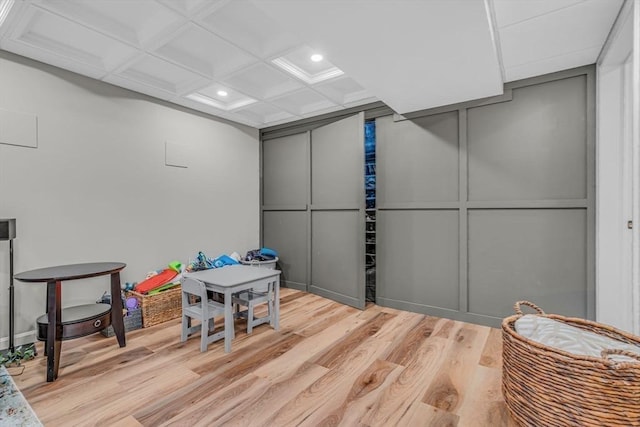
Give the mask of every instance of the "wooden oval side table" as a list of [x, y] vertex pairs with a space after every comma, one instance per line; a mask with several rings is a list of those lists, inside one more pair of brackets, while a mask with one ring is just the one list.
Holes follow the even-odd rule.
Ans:
[[[49, 267], [23, 272], [14, 276], [16, 280], [29, 283], [47, 283], [47, 303], [46, 322], [40, 317], [38, 321], [38, 336], [43, 339], [46, 333], [45, 353], [47, 357], [47, 382], [53, 382], [58, 376], [60, 357], [61, 341], [91, 334], [99, 331], [112, 324], [120, 347], [126, 346], [120, 283], [120, 272], [127, 264], [118, 262], [99, 262]], [[111, 275], [111, 293], [112, 297], [110, 310], [102, 304], [97, 304], [93, 307], [82, 306], [61, 309], [62, 282], [67, 281], [95, 277], [104, 275]]]

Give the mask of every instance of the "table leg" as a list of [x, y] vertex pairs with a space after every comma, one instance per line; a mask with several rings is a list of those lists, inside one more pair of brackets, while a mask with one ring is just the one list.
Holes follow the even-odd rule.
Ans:
[[228, 353], [231, 351], [231, 341], [234, 336], [234, 323], [232, 305], [232, 294], [230, 290], [226, 289], [225, 292], [225, 302], [224, 300], [225, 308], [224, 320], [225, 324], [224, 329], [224, 334], [225, 352]]
[[111, 322], [120, 347], [126, 347], [126, 342], [123, 315], [122, 299], [121, 298], [120, 276], [119, 272], [111, 273]]
[[47, 382], [53, 382], [58, 376], [62, 336], [61, 305], [61, 281], [53, 281], [47, 283], [47, 303], [48, 323], [46, 347], [47, 361]]
[[274, 285], [274, 312], [272, 318], [272, 325], [275, 330], [279, 330], [279, 326], [280, 304], [280, 281], [279, 277], [276, 277]]
[[[45, 305], [45, 310], [44, 312], [48, 314], [49, 312], [49, 302], [52, 297], [55, 297], [55, 289], [48, 286], [47, 287], [47, 291]], [[43, 352], [45, 357], [48, 355], [48, 347], [46, 342], [45, 341], [44, 350]]]

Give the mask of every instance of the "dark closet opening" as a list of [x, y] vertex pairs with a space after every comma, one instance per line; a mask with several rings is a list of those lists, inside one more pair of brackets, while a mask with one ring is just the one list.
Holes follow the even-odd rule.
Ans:
[[366, 302], [375, 302], [376, 274], [376, 168], [376, 143], [375, 120], [365, 121], [365, 168], [364, 172], [365, 176], [365, 208], [366, 222], [365, 237], [366, 241], [365, 250], [365, 269], [366, 297]]

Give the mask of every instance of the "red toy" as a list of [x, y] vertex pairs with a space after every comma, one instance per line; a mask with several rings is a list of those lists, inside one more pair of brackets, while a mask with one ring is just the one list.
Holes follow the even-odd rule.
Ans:
[[173, 269], [169, 268], [164, 270], [158, 274], [151, 277], [139, 283], [135, 287], [135, 291], [144, 294], [154, 289], [164, 285], [171, 282], [179, 273]]

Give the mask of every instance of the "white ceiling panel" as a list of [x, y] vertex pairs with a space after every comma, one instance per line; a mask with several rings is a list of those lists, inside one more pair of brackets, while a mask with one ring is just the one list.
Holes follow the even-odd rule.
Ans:
[[126, 7], [118, 7], [118, 2], [111, 0], [78, 0], [52, 1], [38, 0], [37, 5], [60, 14], [114, 37], [138, 46], [143, 46], [152, 39], [163, 34], [169, 34], [184, 23], [186, 19], [160, 4], [152, 0], [142, 0], [128, 1]]
[[214, 84], [199, 90], [187, 96], [189, 99], [207, 104], [226, 111], [236, 109], [256, 102], [256, 100], [236, 91], [232, 90], [221, 84]]
[[340, 105], [335, 105], [333, 106], [326, 107], [319, 109], [315, 109], [309, 112], [303, 114], [304, 119], [305, 118], [309, 118], [324, 114], [335, 112], [344, 109], [344, 107]]
[[326, 96], [336, 103], [341, 105], [352, 104], [359, 102], [371, 102], [374, 98], [370, 92], [365, 89], [352, 79], [344, 76], [317, 84], [314, 89]]
[[244, 49], [263, 59], [267, 58], [291, 48], [299, 44], [298, 40], [291, 34], [283, 31], [282, 27], [249, 2], [245, 1], [232, 1], [202, 17], [200, 21], [204, 25], [217, 34], [233, 42]]
[[[595, 53], [590, 58], [585, 58], [585, 62], [579, 65], [594, 63], [619, 9], [620, 0], [590, 0], [546, 14], [500, 29], [500, 36], [505, 70], [550, 58], [567, 57], [567, 65], [563, 65], [560, 58], [555, 63], [561, 68], [553, 69], [546, 72], [556, 71], [574, 66], [569, 64], [568, 58], [576, 59], [571, 54], [580, 51], [589, 51]], [[581, 17], [579, 24], [573, 25], [570, 32], [566, 32], [566, 23], [577, 16]], [[618, 8], [610, 6], [618, 3]]]
[[175, 10], [186, 16], [192, 17], [198, 13], [204, 8], [208, 8], [220, 4], [224, 4], [229, 0], [157, 0], [162, 4]]
[[271, 100], [270, 103], [281, 108], [286, 111], [294, 115], [303, 116], [312, 113], [325, 110], [331, 107], [336, 107], [335, 103], [322, 96], [313, 90], [305, 88], [289, 94]]
[[283, 73], [261, 62], [257, 64], [236, 73], [224, 80], [225, 84], [247, 94], [258, 98], [265, 99], [275, 97], [293, 91], [302, 87], [301, 83], [289, 77]]
[[544, 58], [537, 61], [527, 63], [509, 68], [505, 68], [505, 81], [513, 81], [536, 76], [562, 70], [581, 66], [593, 63], [593, 58], [598, 56], [600, 51], [600, 47], [593, 48], [553, 57]]
[[332, 63], [399, 113], [408, 112], [502, 93], [502, 79], [495, 45], [491, 33], [484, 2], [463, 0], [395, 1], [354, 1], [328, 2], [309, 0], [292, 1], [282, 0], [251, 0], [254, 4], [299, 36], [309, 45], [326, 52]]
[[146, 55], [117, 74], [127, 79], [139, 82], [145, 85], [155, 87], [176, 94], [181, 94], [194, 85], [203, 84], [207, 81], [201, 76], [176, 65], [150, 55]]
[[257, 123], [260, 125], [271, 124], [285, 120], [299, 119], [300, 117], [294, 115], [283, 111], [279, 108], [264, 102], [257, 102], [259, 103], [252, 104], [246, 107], [241, 108], [235, 111], [236, 114], [247, 118], [247, 119]]
[[114, 68], [123, 61], [132, 57], [137, 52], [134, 48], [103, 35], [75, 22], [71, 21], [49, 12], [31, 6], [24, 15], [21, 23], [14, 30], [11, 35], [12, 40], [91, 66], [108, 71]]
[[32, 59], [64, 69], [89, 77], [97, 79], [101, 79], [106, 73], [103, 67], [94, 67], [86, 64], [60, 55], [49, 50], [44, 49], [31, 46], [31, 45], [15, 41], [11, 39], [5, 38], [0, 41], [0, 48]]
[[189, 24], [169, 41], [156, 50], [157, 54], [179, 64], [183, 64], [196, 71], [210, 77], [224, 75], [255, 62], [255, 58], [213, 34], [193, 24]]
[[[314, 84], [343, 75], [345, 73], [336, 67], [323, 56], [320, 51], [307, 46], [301, 46], [277, 58], [274, 58], [271, 62], [286, 72], [308, 84]], [[318, 55], [322, 59], [315, 61], [311, 59], [313, 55]]]
[[[381, 100], [400, 114], [501, 94], [504, 81], [535, 76], [595, 62], [623, 0], [195, 0], [16, 0], [0, 28], [0, 48], [84, 75], [206, 113], [256, 127], [266, 127]], [[323, 54], [322, 60], [312, 61], [312, 54]]]
[[101, 80], [120, 87], [145, 94], [163, 100], [172, 100], [176, 96], [171, 90], [165, 90], [157, 86], [152, 85], [148, 85], [139, 81], [134, 81], [119, 75], [108, 75]]
[[515, 24], [523, 21], [577, 4], [586, 0], [493, 0], [497, 20], [500, 28]]
[[308, 46], [302, 46], [281, 56], [281, 58], [285, 59], [290, 63], [294, 65], [307, 75], [311, 79], [313, 79], [331, 72], [335, 69], [335, 66], [326, 60], [314, 61], [310, 58], [316, 53], [323, 53]]
[[234, 113], [222, 110], [196, 102], [184, 97], [180, 97], [172, 100], [171, 102], [208, 114], [231, 121], [232, 122], [238, 123], [253, 127], [260, 127], [260, 123]]
[[201, 111], [218, 116], [222, 117], [227, 112], [222, 109], [214, 107], [214, 106], [201, 103], [202, 102], [192, 100], [187, 97], [177, 97], [173, 102], [196, 110]]

